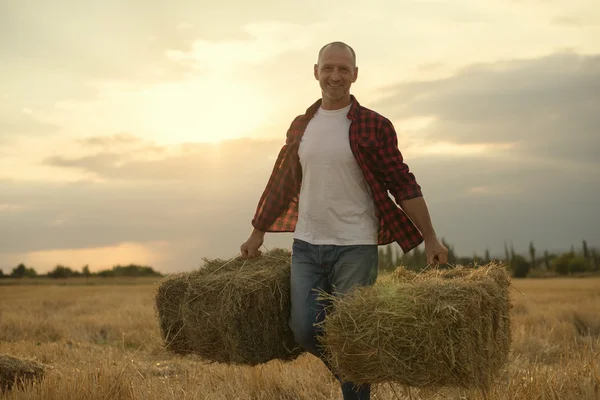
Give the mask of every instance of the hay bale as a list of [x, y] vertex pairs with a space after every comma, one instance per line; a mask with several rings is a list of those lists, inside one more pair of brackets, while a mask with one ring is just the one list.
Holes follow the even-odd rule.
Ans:
[[[287, 361], [293, 360], [303, 352], [296, 343], [288, 323], [291, 308], [290, 297], [290, 251], [275, 249], [254, 260], [235, 259], [228, 261], [218, 259], [206, 260], [202, 269], [166, 280], [162, 284], [162, 293], [168, 293], [169, 301], [157, 299], [156, 306], [159, 310], [162, 339], [173, 338], [168, 347], [181, 354], [196, 354], [208, 361], [242, 365], [257, 365], [276, 359]], [[180, 332], [176, 336], [172, 332]]]
[[342, 378], [356, 383], [372, 383], [393, 382], [408, 386], [427, 388], [455, 387], [488, 389], [496, 374], [507, 364], [511, 340], [509, 287], [510, 279], [505, 268], [499, 264], [491, 263], [476, 269], [460, 268], [452, 270], [435, 270], [418, 274], [402, 269], [393, 274], [392, 279], [384, 280], [370, 287], [357, 288], [345, 296], [336, 297], [322, 293], [321, 297], [332, 302], [325, 320], [321, 323], [324, 332], [321, 341], [326, 350], [330, 365], [337, 369]]
[[181, 311], [181, 304], [188, 286], [187, 279], [191, 273], [176, 273], [165, 278], [161, 281], [155, 294], [155, 312], [158, 318], [161, 335], [165, 348], [175, 354], [183, 355], [190, 354], [192, 350], [188, 344], [183, 331], [183, 319]]
[[182, 306], [184, 298], [188, 289], [203, 276], [231, 269], [239, 268], [239, 263], [235, 262], [229, 262], [219, 259], [203, 259], [204, 263], [201, 268], [189, 272], [177, 273], [168, 276], [159, 281], [155, 296], [154, 308], [159, 324], [161, 336], [165, 348], [175, 354], [184, 355], [192, 354], [193, 350], [187, 339], [183, 328], [184, 324]]
[[9, 391], [15, 386], [24, 386], [26, 383], [35, 381], [43, 378], [45, 371], [42, 365], [31, 360], [22, 359], [6, 355], [0, 354], [0, 393]]

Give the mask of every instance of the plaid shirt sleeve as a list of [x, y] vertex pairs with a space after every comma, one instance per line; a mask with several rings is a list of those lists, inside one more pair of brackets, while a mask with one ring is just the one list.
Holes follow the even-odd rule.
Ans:
[[398, 147], [397, 134], [392, 123], [387, 119], [385, 119], [380, 129], [380, 142], [379, 151], [380, 171], [382, 175], [382, 179], [386, 187], [394, 197], [397, 203], [401, 201], [419, 197], [422, 197], [421, 187], [417, 182], [415, 177], [405, 162], [402, 154]]
[[287, 132], [286, 142], [282, 147], [279, 153], [266, 186], [258, 203], [254, 217], [251, 222], [253, 227], [262, 232], [283, 231], [293, 231], [294, 227], [294, 213], [297, 209], [297, 194], [299, 190], [301, 172], [296, 167], [293, 157], [298, 157], [293, 150], [294, 143], [290, 133], [292, 128]]

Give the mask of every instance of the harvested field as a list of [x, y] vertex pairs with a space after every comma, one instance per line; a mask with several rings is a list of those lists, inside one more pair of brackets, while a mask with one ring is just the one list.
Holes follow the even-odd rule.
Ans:
[[[30, 358], [50, 366], [40, 384], [27, 385], [0, 396], [1, 400], [94, 400], [107, 399], [156, 400], [161, 399], [206, 400], [244, 399], [269, 400], [292, 399], [331, 400], [340, 398], [338, 386], [318, 360], [305, 354], [290, 362], [273, 361], [257, 367], [235, 366], [217, 363], [207, 364], [199, 356], [174, 356], [162, 347], [162, 338], [154, 312], [155, 283], [146, 285], [60, 286], [0, 286], [0, 353], [21, 358]], [[544, 399], [600, 399], [600, 313], [600, 278], [580, 279], [537, 279], [513, 280], [510, 293], [514, 306], [511, 311], [512, 350], [506, 371], [490, 390], [490, 398], [495, 400]], [[476, 400], [482, 398], [478, 390], [440, 390], [439, 395], [413, 389], [409, 392], [399, 385], [375, 385], [373, 399], [465, 399]]]

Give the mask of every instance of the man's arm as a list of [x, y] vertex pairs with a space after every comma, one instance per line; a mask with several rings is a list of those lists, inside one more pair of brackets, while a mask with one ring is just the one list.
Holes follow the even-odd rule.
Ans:
[[447, 263], [447, 255], [448, 251], [438, 239], [432, 223], [430, 214], [421, 189], [414, 175], [404, 161], [403, 156], [398, 147], [397, 135], [390, 121], [386, 121], [380, 132], [380, 143], [379, 154], [381, 162], [381, 171], [385, 185], [400, 206], [417, 227], [423, 236], [428, 264], [434, 262]]
[[437, 236], [433, 226], [427, 205], [423, 196], [400, 201], [400, 205], [405, 212], [421, 232], [424, 238], [425, 243], [436, 240]]

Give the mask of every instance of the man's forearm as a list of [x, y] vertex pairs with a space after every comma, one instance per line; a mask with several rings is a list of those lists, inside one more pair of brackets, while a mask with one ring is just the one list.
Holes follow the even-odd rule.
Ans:
[[264, 238], [266, 232], [259, 230], [255, 228], [254, 227], [251, 233], [251, 236], [262, 238]]
[[428, 209], [427, 205], [423, 197], [418, 197], [401, 201], [400, 205], [405, 212], [421, 232], [426, 242], [432, 240], [436, 239], [436, 234], [432, 224], [431, 218]]

